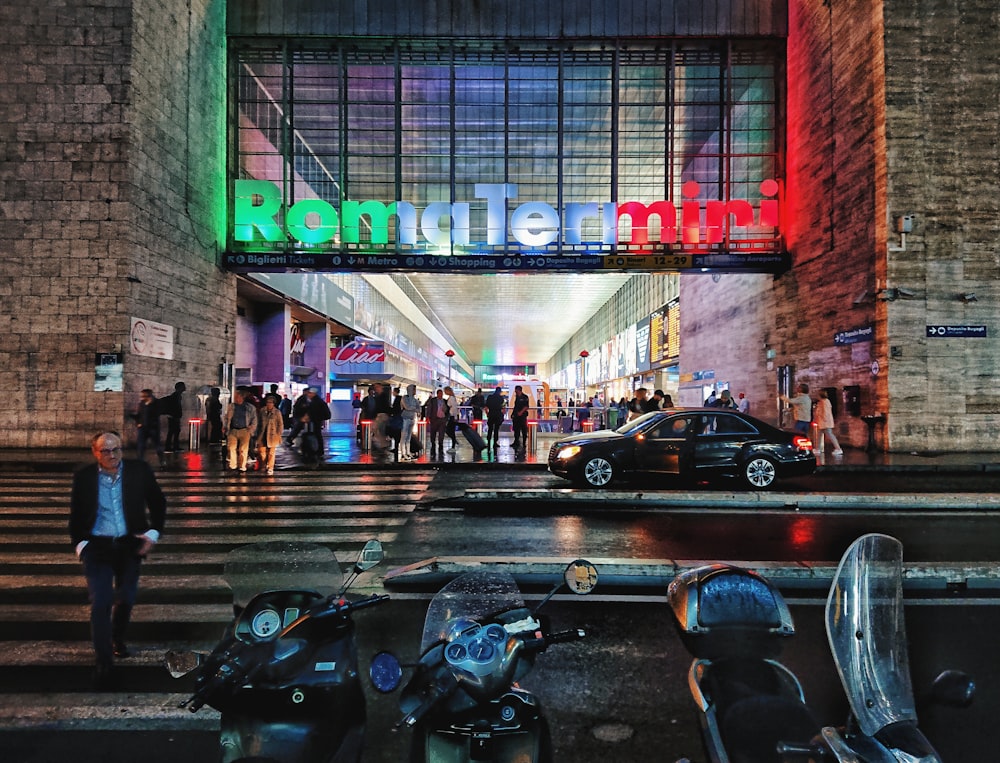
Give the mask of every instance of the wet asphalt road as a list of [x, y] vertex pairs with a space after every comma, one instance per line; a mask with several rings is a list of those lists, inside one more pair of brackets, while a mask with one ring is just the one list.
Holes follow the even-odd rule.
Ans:
[[[568, 484], [543, 472], [484, 474], [440, 471], [432, 478], [421, 504], [394, 530], [384, 570], [432, 556], [604, 557], [634, 559], [836, 560], [849, 542], [864, 531], [884, 531], [903, 539], [905, 560], [996, 560], [997, 515], [964, 512], [792, 511], [646, 509], [642, 506], [590, 506], [571, 511], [541, 502], [485, 512], [463, 508], [455, 499], [467, 485], [567, 488]], [[554, 731], [556, 760], [589, 763], [674, 760], [684, 755], [704, 761], [685, 677], [690, 659], [674, 632], [669, 612], [659, 592], [644, 591], [642, 600], [607, 601], [600, 598], [553, 602], [549, 612], [557, 628], [583, 626], [590, 635], [586, 641], [551, 648], [523, 684], [541, 697]], [[921, 713], [922, 726], [947, 762], [968, 763], [1000, 760], [988, 729], [1000, 705], [1000, 666], [994, 647], [1000, 623], [1000, 607], [991, 601], [965, 601], [944, 591], [941, 595], [906, 608], [915, 686], [925, 686], [942, 667], [963, 669], [976, 676], [980, 695], [968, 711], [934, 709]], [[0, 730], [3, 759], [20, 763], [46, 763], [65, 760], [108, 763], [216, 760], [217, 733], [180, 727], [164, 731], [129, 717], [129, 704], [159, 703], [167, 692], [184, 692], [188, 679], [172, 684], [154, 663], [129, 668], [120, 702], [121, 721], [115, 731], [77, 731], [64, 720], [22, 731]], [[840, 724], [846, 716], [846, 705], [826, 645], [819, 602], [793, 605], [798, 632], [785, 649], [784, 660], [801, 678], [808, 698], [823, 723]], [[1000, 475], [891, 475], [839, 474], [781, 483], [781, 491], [904, 493], [1000, 492]], [[357, 620], [362, 670], [374, 652], [389, 647], [405, 660], [414, 659], [427, 599], [421, 594], [400, 594], [386, 605], [365, 611]], [[394, 730], [397, 697], [367, 692], [369, 722], [366, 761], [386, 763], [405, 759], [407, 732]], [[5, 691], [86, 692], [87, 666], [54, 664], [33, 667], [5, 666]], [[186, 528], [197, 553], [213, 552], [228, 542], [223, 536], [198, 548], [204, 533], [236, 532], [243, 519], [267, 526], [264, 487], [231, 490], [247, 502], [232, 508], [222, 505], [229, 527]], [[178, 636], [222, 630], [217, 624], [178, 625]], [[195, 494], [191, 521], [215, 523]], [[84, 639], [84, 623], [65, 623], [69, 639]], [[152, 624], [138, 630], [137, 639], [158, 639]], [[683, 489], [708, 494], [719, 488], [694, 485]], [[293, 513], [274, 517], [289, 522]], [[12, 590], [11, 601], [24, 598]], [[45, 555], [57, 548], [48, 542]]]

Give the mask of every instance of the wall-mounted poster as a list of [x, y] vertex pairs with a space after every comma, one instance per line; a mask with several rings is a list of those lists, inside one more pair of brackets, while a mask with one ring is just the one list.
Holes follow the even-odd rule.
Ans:
[[123, 392], [123, 353], [96, 353], [95, 358], [95, 380], [94, 391], [99, 392], [111, 391], [116, 392]]

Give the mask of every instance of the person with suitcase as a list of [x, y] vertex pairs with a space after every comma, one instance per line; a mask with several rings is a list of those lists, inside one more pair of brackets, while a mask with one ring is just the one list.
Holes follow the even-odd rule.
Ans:
[[500, 429], [503, 423], [504, 416], [505, 402], [502, 393], [502, 388], [498, 386], [493, 393], [486, 398], [487, 420], [488, 426], [487, 443], [491, 445], [495, 450], [499, 448], [499, 435]]
[[[414, 450], [414, 443], [416, 424], [416, 420], [420, 412], [421, 404], [416, 395], [416, 384], [409, 384], [406, 388], [406, 394], [400, 398], [400, 412], [402, 419], [402, 429], [400, 438], [401, 448], [405, 451], [400, 454], [400, 460], [407, 461], [415, 459], [419, 454], [419, 448]], [[415, 441], [419, 446], [419, 437]]]

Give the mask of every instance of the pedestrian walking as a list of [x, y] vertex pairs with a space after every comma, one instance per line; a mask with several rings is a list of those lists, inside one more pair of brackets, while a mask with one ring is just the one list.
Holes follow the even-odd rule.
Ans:
[[160, 439], [159, 405], [151, 389], [143, 389], [140, 393], [140, 403], [133, 417], [136, 423], [137, 431], [136, 451], [138, 459], [143, 460], [145, 456], [145, 450], [150, 444], [155, 449], [161, 468], [165, 466], [164, 449]]
[[514, 389], [514, 398], [512, 403], [511, 422], [512, 420], [513, 440], [512, 447], [516, 450], [520, 448], [527, 449], [528, 430], [527, 423], [530, 406], [530, 401], [527, 395], [523, 393], [521, 385], [517, 385]]
[[257, 442], [259, 455], [258, 464], [264, 465], [267, 475], [274, 475], [277, 446], [281, 443], [284, 419], [276, 404], [277, 400], [276, 396], [268, 395], [265, 399], [264, 407], [259, 411], [259, 420]]
[[798, 394], [793, 398], [780, 394], [779, 399], [784, 402], [789, 404], [792, 408], [795, 421], [794, 430], [805, 434], [809, 432], [812, 416], [812, 400], [808, 394], [809, 390], [808, 384], [800, 383], [797, 388]]
[[142, 460], [123, 460], [121, 438], [116, 432], [97, 433], [90, 442], [95, 462], [74, 474], [70, 503], [69, 533], [76, 553], [83, 565], [90, 605], [90, 628], [96, 663], [94, 679], [96, 689], [113, 688], [113, 659], [130, 657], [126, 639], [130, 617], [138, 592], [141, 562], [151, 551], [163, 532], [166, 512], [166, 500], [151, 468]]
[[443, 457], [444, 436], [448, 420], [448, 408], [442, 388], [438, 388], [433, 396], [428, 399], [425, 405], [428, 424], [430, 443], [430, 457], [434, 458], [436, 453], [438, 457]]
[[217, 387], [212, 387], [210, 391], [210, 396], [205, 404], [206, 419], [209, 427], [209, 445], [220, 445], [222, 442], [222, 433], [223, 423], [222, 419], [223, 407], [221, 400], [221, 389]]
[[486, 399], [485, 403], [487, 415], [487, 445], [493, 447], [495, 451], [499, 446], [499, 433], [503, 423], [504, 417], [505, 403], [502, 393], [502, 388], [498, 386]]
[[226, 437], [228, 464], [229, 471], [237, 470], [242, 473], [246, 473], [251, 434], [256, 432], [257, 422], [257, 408], [245, 399], [244, 391], [237, 389], [234, 393], [233, 401], [227, 408], [223, 424]]
[[179, 381], [174, 384], [174, 392], [161, 400], [160, 415], [167, 415], [167, 432], [164, 444], [164, 452], [173, 453], [181, 451], [180, 440], [180, 430], [183, 413], [183, 404], [182, 397], [187, 388], [184, 382]]
[[820, 453], [824, 453], [826, 443], [832, 444], [833, 448], [832, 455], [837, 456], [843, 455], [843, 451], [833, 431], [834, 423], [832, 404], [826, 391], [822, 389], [818, 392], [819, 399], [816, 406], [815, 418], [820, 437], [820, 443], [816, 444]]
[[449, 437], [451, 442], [451, 446], [448, 452], [453, 453], [457, 450], [457, 441], [455, 433], [460, 414], [460, 405], [451, 386], [444, 387], [444, 394], [448, 409], [448, 421], [446, 425], [446, 433]]
[[416, 384], [409, 384], [406, 388], [406, 394], [400, 398], [400, 414], [402, 421], [400, 440], [400, 446], [401, 452], [400, 459], [405, 461], [412, 460], [418, 456], [420, 452], [414, 452], [413, 445], [413, 438], [417, 417], [420, 411], [421, 405], [416, 395]]

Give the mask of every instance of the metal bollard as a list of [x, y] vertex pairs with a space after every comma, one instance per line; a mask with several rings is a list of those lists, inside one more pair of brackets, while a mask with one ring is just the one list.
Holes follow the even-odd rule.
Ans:
[[189, 419], [189, 451], [195, 451], [200, 449], [201, 437], [200, 439], [201, 420], [197, 418]]
[[361, 429], [361, 450], [366, 452], [371, 450], [371, 443], [374, 421], [368, 420], [360, 421]]
[[527, 445], [526, 450], [532, 453], [536, 452], [537, 437], [538, 425], [538, 421], [527, 421]]
[[809, 429], [809, 437], [813, 444], [813, 451], [818, 454], [822, 454], [824, 452], [825, 438], [821, 432], [816, 422], [811, 422]]

